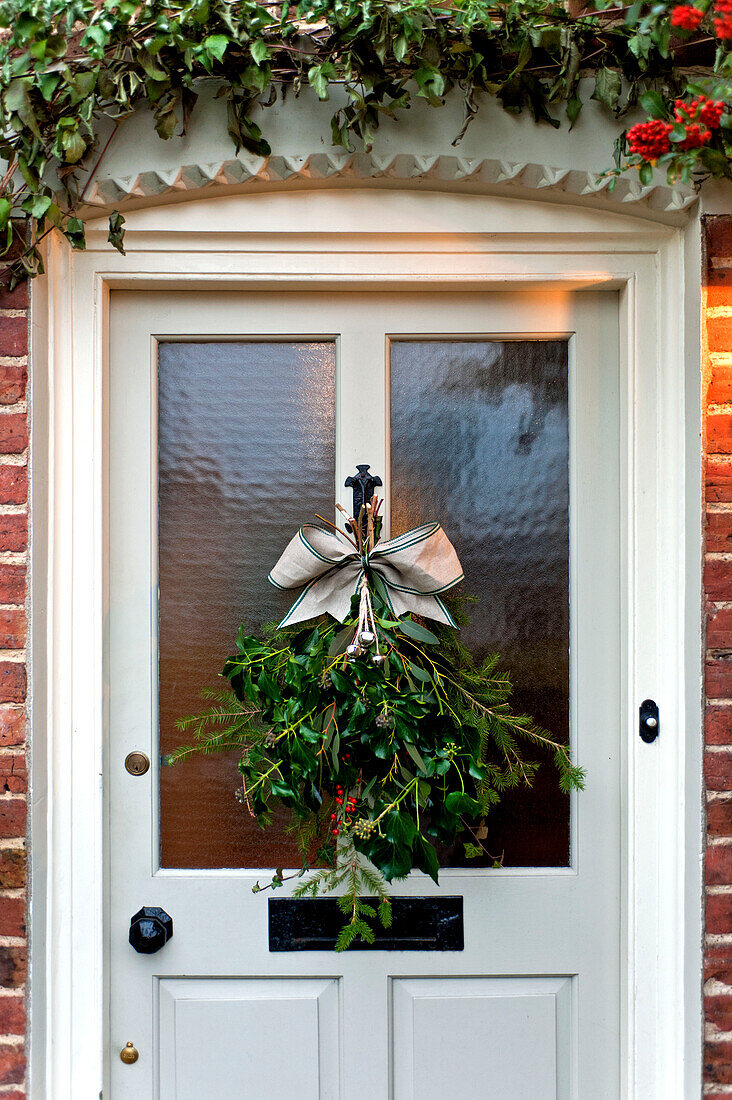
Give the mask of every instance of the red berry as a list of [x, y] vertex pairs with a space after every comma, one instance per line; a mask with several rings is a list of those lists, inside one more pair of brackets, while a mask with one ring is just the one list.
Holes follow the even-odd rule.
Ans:
[[720, 124], [721, 117], [724, 111], [724, 103], [720, 101], [714, 101], [706, 99], [701, 109], [699, 116], [701, 122], [711, 130], [717, 129]]
[[337, 829], [339, 828], [334, 828], [332, 831], [332, 835], [338, 835], [339, 830]]
[[659, 120], [650, 120], [646, 122], [636, 124], [627, 131], [627, 139], [631, 152], [640, 156], [646, 161], [654, 161], [660, 156], [669, 151], [670, 147], [669, 135], [672, 128], [672, 124]]
[[336, 819], [337, 816], [336, 813], [331, 813], [330, 818], [332, 820]]
[[672, 26], [689, 31], [696, 31], [703, 20], [705, 14], [697, 8], [689, 5], [679, 5], [674, 8], [671, 15], [671, 22]]
[[688, 150], [694, 148], [698, 148], [702, 146], [711, 139], [711, 131], [703, 129], [697, 124], [686, 125], [686, 132], [687, 136], [685, 140], [679, 144], [679, 148], [683, 150]]

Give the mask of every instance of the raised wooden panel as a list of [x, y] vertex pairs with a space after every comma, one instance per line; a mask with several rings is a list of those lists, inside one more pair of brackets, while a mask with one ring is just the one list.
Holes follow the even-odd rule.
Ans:
[[459, 1096], [461, 1100], [567, 1100], [570, 1094], [571, 1054], [571, 1001], [572, 979], [567, 977], [531, 978], [426, 978], [394, 979], [392, 983], [392, 1055], [394, 1100], [439, 1100]]
[[159, 984], [159, 1100], [269, 1100], [276, 1096], [297, 1096], [299, 1100], [337, 1100], [340, 1094], [340, 1055], [339, 992], [337, 979], [162, 979]]

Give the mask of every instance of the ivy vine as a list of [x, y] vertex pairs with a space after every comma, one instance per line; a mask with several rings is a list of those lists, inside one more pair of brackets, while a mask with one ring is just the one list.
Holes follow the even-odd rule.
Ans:
[[[5, 162], [0, 181], [0, 253], [16, 257], [8, 264], [10, 281], [42, 271], [39, 241], [54, 228], [61, 231], [74, 249], [84, 249], [83, 187], [126, 118], [140, 107], [150, 108], [160, 138], [184, 134], [204, 82], [215, 82], [228, 111], [228, 129], [235, 147], [264, 157], [272, 151], [257, 121], [259, 107], [274, 105], [279, 90], [311, 88], [324, 100], [336, 83], [346, 91], [346, 103], [334, 112], [331, 125], [334, 145], [352, 149], [355, 141], [370, 147], [382, 118], [399, 116], [417, 97], [437, 108], [453, 89], [463, 96], [465, 115], [459, 141], [477, 110], [480, 95], [494, 96], [508, 112], [528, 111], [537, 122], [559, 127], [562, 114], [572, 125], [583, 108], [583, 77], [593, 78], [591, 97], [616, 117], [640, 105], [651, 117], [651, 130], [619, 134], [611, 176], [635, 168], [647, 183], [657, 162], [673, 181], [696, 182], [710, 175], [732, 179], [732, 0], [698, 0], [692, 5], [665, 0], [619, 8], [607, 0], [596, 0], [577, 15], [553, 0], [456, 0], [446, 4], [423, 0], [303, 0], [291, 5], [265, 0], [21, 0], [2, 0], [0, 7], [0, 156]], [[124, 218], [116, 211], [110, 217], [110, 242], [122, 251]]]

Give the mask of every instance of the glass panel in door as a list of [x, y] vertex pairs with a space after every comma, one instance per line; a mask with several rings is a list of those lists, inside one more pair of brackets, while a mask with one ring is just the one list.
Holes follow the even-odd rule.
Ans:
[[[281, 618], [291, 601], [266, 581], [270, 569], [300, 523], [318, 513], [327, 517], [334, 513], [336, 341], [282, 341], [162, 341], [158, 348], [158, 399], [159, 709], [161, 750], [163, 755], [187, 740], [174, 725], [181, 716], [202, 712], [201, 690], [226, 684], [217, 678], [227, 655], [234, 651], [237, 628], [243, 620], [249, 633]], [[197, 755], [161, 770], [161, 865], [180, 868], [256, 867], [300, 864], [297, 846], [285, 830], [288, 814], [281, 814], [281, 828], [262, 831], [237, 799], [239, 753]]]
[[[462, 592], [469, 621], [460, 636], [478, 660], [499, 652], [502, 672], [508, 672], [514, 684], [514, 707], [531, 715], [558, 740], [569, 741], [569, 520], [568, 341], [452, 339], [401, 339], [390, 342], [391, 406], [391, 534], [438, 518], [457, 549], [466, 576]], [[508, 866], [565, 866], [569, 860], [569, 798], [558, 790], [555, 771], [547, 755], [532, 750], [532, 758], [543, 761], [532, 788], [508, 791], [488, 816], [487, 847]], [[443, 866], [466, 865], [461, 843], [442, 853]]]

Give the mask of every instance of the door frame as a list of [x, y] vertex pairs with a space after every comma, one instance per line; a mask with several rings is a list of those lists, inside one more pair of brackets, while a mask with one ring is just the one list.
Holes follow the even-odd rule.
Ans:
[[[106, 587], [106, 379], [110, 292], [115, 289], [293, 289], [318, 285], [324, 289], [514, 289], [543, 286], [618, 290], [620, 312], [621, 399], [622, 665], [621, 789], [622, 845], [621, 983], [624, 1095], [639, 1100], [684, 1100], [701, 1092], [701, 584], [699, 282], [692, 234], [642, 219], [552, 205], [549, 233], [541, 216], [548, 203], [514, 201], [507, 219], [505, 198], [372, 188], [202, 199], [134, 212], [128, 219], [126, 258], [110, 251], [102, 225], [91, 223], [86, 253], [72, 253], [58, 234], [48, 240], [47, 278], [34, 285], [32, 309], [33, 702], [31, 1096], [65, 1100], [96, 1100], [103, 1088], [105, 1035], [103, 915], [105, 902], [104, 741], [106, 702], [104, 671]], [[661, 735], [652, 746], [639, 740], [637, 706], [648, 696], [660, 703]], [[648, 428], [637, 414], [655, 408], [657, 421]]]

